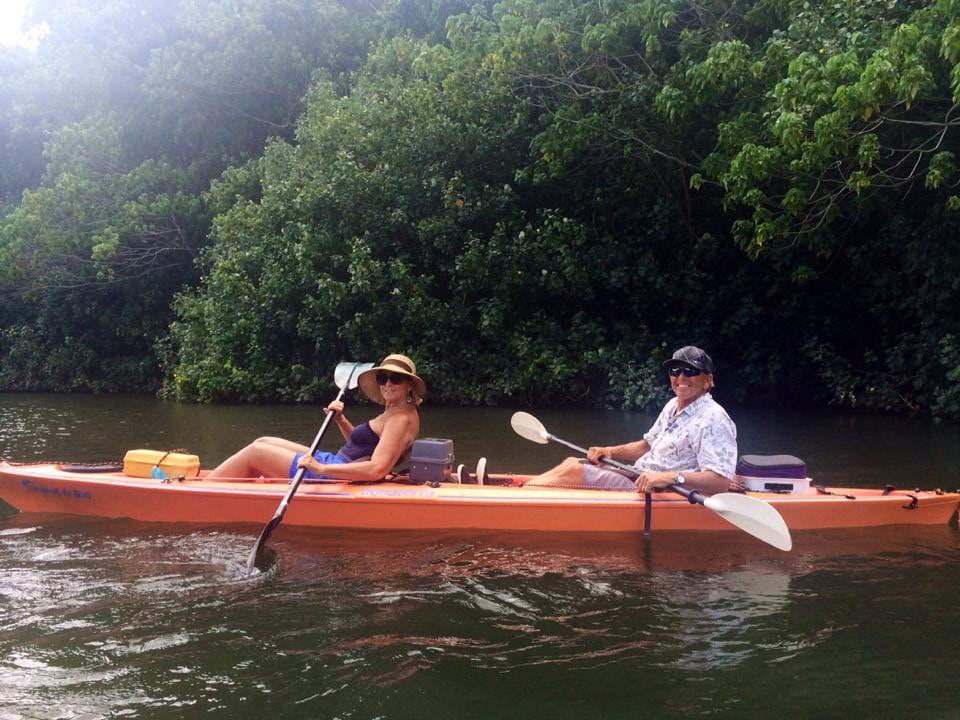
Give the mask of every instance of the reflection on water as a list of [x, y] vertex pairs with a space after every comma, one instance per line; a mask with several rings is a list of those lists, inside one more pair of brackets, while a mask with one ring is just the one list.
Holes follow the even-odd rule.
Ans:
[[[888, 528], [860, 538], [844, 532], [798, 534], [795, 554], [752, 552], [760, 544], [733, 533], [719, 535], [729, 554], [716, 549], [716, 535], [655, 538], [649, 547], [629, 537], [421, 533], [317, 532], [280, 527], [274, 539], [278, 562], [268, 573], [241, 581], [234, 579], [256, 536], [248, 532], [34, 515], [9, 517], [0, 526], [0, 667], [6, 680], [0, 694], [0, 717], [79, 717], [193, 717], [219, 711], [230, 717], [250, 717], [283, 707], [285, 717], [413, 717], [426, 692], [434, 706], [451, 712], [465, 701], [460, 717], [487, 717], [501, 706], [474, 685], [496, 683], [520, 716], [533, 716], [544, 703], [558, 718], [581, 717], [576, 705], [555, 705], [557, 693], [609, 693], [596, 701], [619, 717], [641, 696], [670, 718], [730, 705], [729, 672], [761, 673], [793, 662], [836, 664], [830, 655], [869, 631], [870, 620], [852, 600], [857, 584], [869, 584], [871, 604], [903, 611], [903, 579], [947, 572], [956, 581], [960, 552], [956, 531], [947, 526], [892, 533]], [[695, 679], [702, 685], [692, 696], [684, 682]], [[903, 623], [891, 639], [914, 631]], [[957, 620], [953, 610], [941, 622]]]
[[[0, 522], [0, 718], [263, 718], [552, 717], [737, 717], [833, 717], [850, 712], [880, 718], [956, 716], [956, 587], [960, 586], [960, 542], [956, 529], [945, 526], [794, 533], [795, 551], [784, 554], [740, 533], [666, 534], [645, 545], [641, 537], [510, 533], [321, 532], [281, 526], [270, 540], [277, 562], [268, 572], [245, 579], [240, 572], [261, 528], [211, 528], [9, 513]], [[187, 446], [214, 460], [257, 433], [312, 436], [316, 408], [194, 408], [134, 398], [71, 399], [5, 395], [0, 410], [0, 453], [18, 459], [58, 456], [86, 461], [117, 457], [128, 447]], [[892, 435], [925, 449], [890, 462], [891, 469], [857, 475], [863, 482], [888, 472], [943, 485], [957, 456], [955, 437], [936, 425], [909, 430], [894, 420], [886, 433], [872, 420], [839, 428], [829, 418], [793, 423], [742, 415], [739, 428], [763, 450], [785, 449], [846, 474], [891, 451], [884, 444]], [[430, 410], [424, 416], [425, 436], [454, 436], [459, 459], [468, 462], [483, 453], [494, 469], [527, 470], [563, 454], [533, 456], [534, 447], [509, 433], [509, 410]], [[553, 432], [577, 442], [621, 437], [650, 419], [623, 413], [538, 413]], [[914, 678], [922, 678], [922, 692], [911, 689]]]

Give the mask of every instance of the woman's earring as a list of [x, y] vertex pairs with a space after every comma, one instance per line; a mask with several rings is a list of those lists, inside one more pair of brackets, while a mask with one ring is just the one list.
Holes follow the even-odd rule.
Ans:
[[412, 391], [408, 391], [408, 393], [406, 397], [406, 403], [408, 404], [412, 404], [413, 402], [413, 398]]

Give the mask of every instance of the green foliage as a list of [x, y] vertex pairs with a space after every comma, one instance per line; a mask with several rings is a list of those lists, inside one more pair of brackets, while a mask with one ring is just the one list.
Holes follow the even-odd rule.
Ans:
[[174, 142], [171, 148], [182, 161], [197, 155], [208, 156], [215, 150], [223, 161], [259, 155], [269, 136], [291, 137], [295, 121], [303, 109], [302, 100], [315, 72], [321, 71], [336, 78], [355, 70], [364, 60], [368, 43], [376, 34], [374, 7], [364, 3], [327, 1], [306, 3], [294, 0], [181, 0], [177, 5], [178, 38], [152, 51], [143, 82], [144, 99], [155, 112], [146, 122], [154, 134], [169, 132]]
[[[290, 137], [303, 95], [316, 71], [336, 77], [350, 72], [363, 62], [368, 42], [380, 32], [379, 6], [367, 4], [242, 1], [225, 3], [84, 0], [74, 3], [33, 3], [31, 22], [47, 22], [52, 29], [34, 56], [5, 50], [0, 56], [0, 92], [10, 102], [0, 104], [0, 213], [0, 317], [4, 317], [8, 349], [0, 357], [0, 388], [149, 390], [158, 387], [161, 373], [153, 346], [167, 333], [173, 293], [198, 281], [193, 262], [206, 241], [210, 219], [200, 195], [228, 164], [260, 155], [266, 138], [278, 134]], [[43, 362], [27, 363], [26, 358], [53, 354], [89, 360], [77, 363], [74, 375]], [[56, 317], [63, 303], [79, 304], [86, 310], [73, 327]], [[115, 368], [114, 357], [130, 357], [122, 372]], [[222, 209], [232, 203], [213, 197]]]
[[37, 54], [0, 53], [0, 388], [98, 391], [163, 388], [171, 397], [204, 401], [308, 401], [327, 394], [330, 367], [343, 358], [375, 359], [392, 350], [413, 355], [431, 387], [431, 400], [455, 403], [587, 403], [652, 410], [669, 394], [660, 365], [674, 347], [692, 342], [707, 347], [718, 363], [719, 395], [741, 401], [830, 404], [868, 410], [921, 412], [960, 419], [957, 392], [960, 285], [957, 112], [960, 95], [960, 31], [957, 0], [763, 1], [581, 0], [380, 0], [373, 2], [83, 0], [34, 4], [35, 17], [56, 29]]
[[[731, 123], [736, 131], [718, 133], [717, 143], [704, 165], [724, 188], [726, 207], [744, 206], [752, 211], [751, 231], [740, 236], [744, 249], [755, 256], [775, 240], [778, 246], [804, 239], [826, 224], [861, 214], [865, 202], [874, 202], [923, 178], [928, 188], [939, 188], [952, 181], [952, 151], [943, 149], [955, 124], [941, 98], [949, 92], [951, 40], [955, 18], [944, 3], [895, 5], [876, 1], [854, 7], [842, 1], [819, 7], [814, 16], [805, 4], [780, 33], [750, 38], [751, 56], [726, 60], [723, 74], [716, 63], [716, 44], [681, 77], [674, 76], [667, 87], [689, 98], [690, 111], [714, 104], [715, 100], [701, 90], [700, 76], [720, 75], [719, 87], [737, 91], [733, 105], [745, 108]], [[769, 215], [779, 208], [791, 218], [789, 226], [782, 227]], [[750, 83], [760, 78], [768, 88], [766, 94]], [[783, 58], [793, 55], [784, 67]]]
[[[727, 230], [757, 266], [741, 276], [763, 284], [764, 294], [738, 284], [741, 308], [718, 320], [710, 335], [718, 340], [742, 332], [770, 337], [769, 328], [790, 321], [795, 329], [771, 345], [792, 349], [781, 354], [762, 344], [757, 348], [782, 375], [763, 373], [764, 383], [737, 378], [740, 389], [777, 387], [788, 395], [805, 373], [827, 391], [812, 396], [863, 408], [929, 410], [934, 380], [906, 381], [912, 363], [926, 368], [944, 331], [955, 327], [956, 283], [945, 282], [937, 296], [938, 325], [911, 316], [922, 303], [892, 291], [896, 253], [904, 252], [887, 227], [914, 235], [910, 248], [911, 276], [918, 287], [932, 287], [931, 279], [956, 277], [958, 259], [937, 236], [950, 237], [936, 209], [956, 209], [955, 110], [942, 100], [957, 91], [956, 10], [952, 2], [891, 3], [877, 0], [864, 2], [746, 4], [723, 7], [723, 12], [686, 14], [686, 7], [670, 3], [613, 3], [598, 7], [556, 2], [545, 8], [517, 2], [500, 6], [513, 15], [509, 25], [500, 23], [508, 46], [523, 49], [510, 56], [510, 72], [528, 101], [549, 109], [549, 125], [534, 146], [552, 177], [577, 174], [589, 153], [602, 153], [607, 164], [615, 152], [635, 152], [648, 178], [663, 179], [666, 162], [690, 171], [685, 187], [658, 182], [682, 208], [687, 187], [698, 191], [698, 211], [689, 223], [709, 224], [721, 207], [731, 215]], [[566, 45], [564, 54], [523, 44], [545, 15], [552, 16], [557, 37], [588, 37], [589, 61]], [[837, 306], [874, 319], [867, 327], [832, 321]], [[881, 215], [905, 192], [912, 192], [911, 206], [886, 219]], [[857, 369], [867, 362], [871, 391], [861, 388]], [[890, 258], [887, 268], [863, 261], [873, 253]], [[713, 286], [731, 283], [730, 277], [713, 272]], [[876, 248], [878, 233], [890, 238], [891, 247]], [[936, 194], [915, 197], [923, 185]], [[869, 292], [856, 293], [869, 280]]]
[[[529, 343], [530, 328], [556, 326], [557, 321], [541, 317], [545, 299], [568, 297], [567, 279], [582, 280], [577, 257], [558, 253], [554, 244], [583, 242], [576, 225], [548, 213], [527, 221], [514, 188], [514, 169], [525, 155], [527, 113], [522, 105], [469, 69], [458, 68], [423, 44], [399, 38], [379, 49], [369, 64], [378, 71], [362, 75], [349, 97], [338, 97], [329, 83], [320, 80], [310, 92], [307, 110], [297, 130], [297, 144], [273, 143], [259, 166], [260, 202], [240, 201], [217, 218], [202, 291], [179, 297], [173, 335], [181, 360], [172, 370], [171, 391], [182, 397], [255, 399], [308, 397], [326, 386], [326, 368], [334, 357], [385, 353], [394, 348], [407, 348], [431, 374], [431, 385], [440, 396], [481, 403], [527, 388], [528, 380], [507, 371], [494, 383], [492, 369], [480, 370], [480, 354], [452, 348], [452, 339], [476, 334], [481, 345], [487, 340], [499, 368], [521, 356], [550, 369], [561, 384], [571, 359], [554, 357], [553, 343]], [[444, 373], [452, 354], [462, 354], [465, 366], [478, 369], [472, 384]], [[523, 333], [511, 326], [518, 321], [507, 301], [533, 292]], [[516, 355], [503, 355], [504, 343], [514, 343]], [[511, 295], [496, 298], [498, 284]]]
[[33, 53], [17, 48], [0, 48], [0, 176], [0, 202], [16, 203], [24, 189], [37, 187], [44, 167], [43, 144], [64, 125], [82, 122], [89, 114], [120, 112], [128, 113], [143, 102], [139, 87], [150, 50], [171, 40], [177, 32], [173, 16], [175, 5], [165, 0], [85, 0], [69, 3], [36, 1], [29, 4], [29, 25], [45, 23], [51, 28], [46, 40]]
[[940, 338], [937, 358], [941, 366], [947, 382], [942, 386], [937, 388], [935, 402], [932, 410], [935, 415], [954, 418], [960, 417], [960, 345], [956, 336], [952, 334], [948, 334]]
[[113, 391], [133, 388], [150, 389], [158, 387], [157, 360], [152, 351], [154, 338], [165, 330], [172, 293], [193, 274], [192, 266], [205, 220], [199, 200], [177, 189], [192, 184], [186, 174], [164, 163], [148, 162], [127, 168], [112, 118], [104, 117], [64, 128], [48, 143], [45, 187], [24, 192], [21, 204], [0, 222], [0, 285], [5, 293], [0, 388]]

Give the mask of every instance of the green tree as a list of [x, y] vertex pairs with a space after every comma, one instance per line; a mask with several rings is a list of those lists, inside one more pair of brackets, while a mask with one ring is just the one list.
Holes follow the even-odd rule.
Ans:
[[[857, 407], [924, 410], [939, 406], [944, 368], [957, 327], [956, 256], [949, 241], [953, 220], [942, 214], [954, 208], [957, 81], [957, 5], [952, 2], [685, 2], [617, 2], [592, 5], [556, 0], [546, 3], [516, 0], [498, 5], [495, 15], [503, 45], [489, 56], [527, 101], [548, 111], [546, 129], [534, 142], [541, 161], [530, 170], [559, 178], [581, 171], [597, 158], [620, 177], [653, 184], [685, 220], [671, 230], [684, 260], [708, 243], [731, 236], [755, 263], [751, 268], [720, 253], [688, 289], [693, 297], [708, 295], [725, 312], [664, 308], [663, 314], [695, 337], [709, 338], [721, 352], [748, 359], [753, 371], [733, 380], [740, 392], [819, 400]], [[667, 271], [675, 288], [692, 277], [685, 271]], [[636, 159], [636, 174], [624, 174], [623, 156]], [[929, 300], [939, 308], [931, 324]], [[886, 257], [886, 267], [871, 258]]]
[[154, 389], [158, 383], [157, 362], [152, 345], [168, 321], [170, 297], [193, 274], [193, 260], [202, 241], [205, 218], [198, 199], [179, 190], [189, 184], [183, 172], [164, 164], [149, 161], [130, 168], [117, 137], [114, 120], [106, 116], [90, 123], [62, 128], [48, 146], [46, 180], [41, 189], [25, 191], [22, 202], [0, 224], [0, 286], [4, 291], [4, 317], [0, 386], [21, 389], [90, 390]]
[[[209, 219], [200, 195], [229, 164], [259, 155], [271, 134], [290, 134], [313, 72], [343, 75], [362, 63], [368, 37], [377, 34], [376, 5], [340, 3], [269, 3], [259, 0], [225, 3], [84, 0], [76, 3], [35, 2], [31, 22], [47, 22], [52, 30], [35, 55], [4, 55], [0, 75], [0, 129], [7, 153], [1, 187], [7, 216], [0, 222], [0, 302], [5, 340], [0, 357], [0, 387], [27, 389], [153, 390], [161, 378], [154, 344], [167, 333], [172, 293], [196, 282], [195, 257], [206, 241]], [[64, 358], [63, 363], [43, 362], [52, 352]], [[76, 313], [62, 312], [67, 303]]]
[[960, 370], [960, 253], [955, 252], [958, 0], [771, 0], [612, 0], [600, 4], [571, 0], [444, 0], [175, 2], [86, 0], [66, 4], [43, 0], [34, 10], [56, 30], [38, 54], [0, 53], [0, 387], [98, 389], [155, 387], [161, 362], [168, 393], [197, 400], [314, 398], [334, 361], [407, 350], [429, 376], [433, 398], [453, 402], [591, 402], [654, 408], [665, 396], [660, 364], [674, 346], [691, 342], [709, 347], [718, 362], [721, 393], [743, 400], [823, 403], [960, 417], [953, 380]]

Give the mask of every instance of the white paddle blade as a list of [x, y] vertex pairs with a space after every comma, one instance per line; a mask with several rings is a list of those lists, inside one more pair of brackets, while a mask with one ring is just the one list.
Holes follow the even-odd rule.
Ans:
[[549, 437], [545, 427], [537, 418], [526, 412], [515, 412], [511, 418], [511, 427], [517, 434], [526, 439], [539, 444], [548, 444]]
[[788, 527], [779, 512], [770, 504], [754, 497], [735, 493], [721, 493], [705, 498], [704, 507], [712, 510], [732, 524], [759, 539], [783, 551], [790, 551], [792, 547], [792, 540]]
[[374, 363], [341, 362], [335, 367], [334, 378], [336, 386], [342, 390], [354, 389], [358, 386], [357, 378], [363, 372], [374, 367]]

